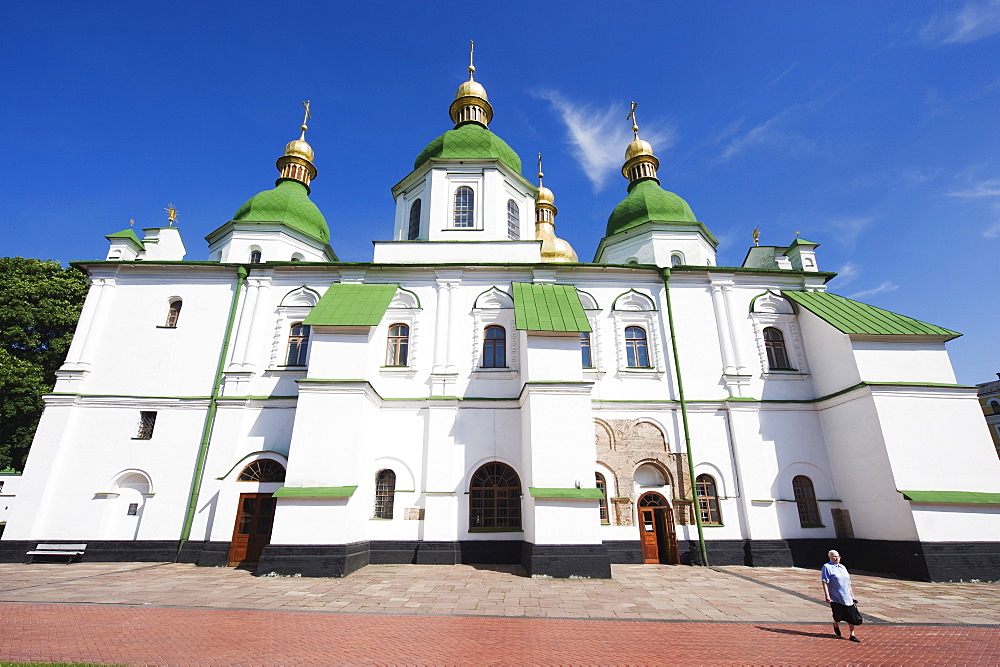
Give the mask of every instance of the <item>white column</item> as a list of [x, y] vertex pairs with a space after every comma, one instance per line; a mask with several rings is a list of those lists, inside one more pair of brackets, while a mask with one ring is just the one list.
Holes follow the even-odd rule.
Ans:
[[231, 357], [227, 371], [244, 371], [246, 366], [253, 366], [252, 362], [247, 359], [250, 342], [252, 338], [257, 317], [258, 306], [262, 293], [270, 284], [270, 278], [249, 278], [236, 338]]
[[736, 374], [737, 370], [734, 361], [732, 336], [728, 310], [724, 301], [725, 297], [723, 293], [724, 283], [713, 281], [711, 285], [711, 294], [723, 364], [723, 373], [727, 375]]
[[735, 365], [737, 374], [743, 374], [746, 366], [743, 362], [739, 346], [735, 342], [737, 338], [733, 329], [732, 307], [731, 306], [733, 290], [733, 284], [722, 284], [723, 294], [723, 303], [726, 316], [730, 342], [733, 352], [733, 361]]

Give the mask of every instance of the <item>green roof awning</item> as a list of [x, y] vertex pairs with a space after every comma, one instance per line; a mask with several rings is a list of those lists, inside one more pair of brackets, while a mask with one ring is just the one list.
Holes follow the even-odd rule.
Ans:
[[514, 282], [513, 287], [513, 294], [515, 317], [515, 328], [519, 330], [565, 332], [588, 332], [592, 330], [575, 287], [571, 285], [547, 285]]
[[823, 319], [845, 334], [884, 335], [909, 335], [942, 336], [949, 340], [962, 335], [957, 332], [849, 299], [829, 292], [812, 292], [782, 291], [782, 295]]
[[905, 499], [915, 502], [944, 503], [987, 504], [1000, 504], [1000, 493], [959, 491], [922, 491], [900, 490]]
[[336, 283], [331, 285], [303, 322], [307, 325], [348, 326], [375, 326], [379, 324], [398, 288], [397, 284], [350, 284]]
[[581, 499], [599, 499], [604, 497], [603, 493], [600, 489], [594, 488], [549, 488], [529, 487], [529, 492], [532, 498], [558, 498]]
[[326, 487], [290, 487], [286, 486], [280, 488], [274, 492], [273, 497], [306, 498], [347, 498], [352, 496], [358, 487], [354, 486]]
[[110, 240], [118, 238], [122, 238], [131, 240], [134, 243], [140, 248], [144, 248], [144, 244], [140, 240], [133, 230], [129, 228], [105, 236], [105, 238]]

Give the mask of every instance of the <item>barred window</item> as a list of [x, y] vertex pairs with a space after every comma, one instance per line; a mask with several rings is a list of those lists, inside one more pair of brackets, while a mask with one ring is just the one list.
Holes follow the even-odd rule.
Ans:
[[376, 478], [376, 485], [374, 517], [380, 519], [392, 519], [396, 476], [392, 470], [384, 469], [377, 473]]
[[713, 477], [707, 474], [697, 475], [696, 481], [698, 500], [701, 522], [707, 525], [722, 525], [716, 482]]
[[290, 366], [302, 366], [306, 365], [308, 346], [308, 341], [310, 333], [310, 326], [299, 322], [291, 325], [286, 358], [285, 365]]
[[408, 231], [407, 240], [415, 240], [419, 238], [420, 233], [421, 199], [417, 199], [412, 203], [409, 212]]
[[167, 328], [176, 328], [182, 306], [182, 299], [175, 299], [170, 302], [166, 319], [164, 326]]
[[520, 482], [516, 473], [511, 467], [499, 462], [493, 462], [484, 465], [474, 474], [470, 486], [470, 529], [506, 529], [519, 530], [521, 526], [521, 495]]
[[409, 327], [405, 324], [394, 324], [390, 326], [387, 342], [386, 366], [407, 366], [408, 358]]
[[768, 327], [763, 330], [763, 333], [768, 361], [769, 370], [794, 370], [790, 365], [783, 334], [780, 329], [773, 327]]
[[626, 327], [625, 334], [627, 365], [630, 368], [649, 368], [649, 361], [647, 345], [646, 332], [641, 327], [635, 326]]
[[610, 523], [609, 518], [607, 491], [607, 486], [605, 478], [601, 473], [595, 473], [596, 477], [596, 486], [601, 491], [602, 495], [599, 501], [601, 523], [605, 524]]
[[254, 264], [261, 263], [262, 255], [261, 251], [255, 249], [250, 252], [249, 263]]
[[456, 228], [474, 228], [474, 193], [471, 187], [465, 186], [461, 186], [455, 191], [454, 208], [454, 222], [453, 226]]
[[482, 368], [506, 368], [506, 357], [505, 353], [506, 337], [505, 329], [497, 325], [492, 325], [485, 328], [484, 333], [484, 340], [482, 364]]
[[520, 235], [520, 227], [519, 208], [516, 202], [512, 199], [510, 199], [507, 205], [508, 227], [508, 235], [511, 240], [518, 240]]
[[157, 413], [154, 411], [140, 411], [140, 416], [137, 434], [134, 439], [151, 439], [153, 435]]
[[793, 478], [793, 488], [794, 496], [798, 511], [800, 523], [801, 527], [822, 527], [818, 506], [812, 481], [806, 476], [799, 475]]
[[285, 481], [285, 468], [278, 462], [271, 459], [259, 459], [252, 462], [246, 466], [237, 478], [238, 481], [247, 482], [269, 483]]

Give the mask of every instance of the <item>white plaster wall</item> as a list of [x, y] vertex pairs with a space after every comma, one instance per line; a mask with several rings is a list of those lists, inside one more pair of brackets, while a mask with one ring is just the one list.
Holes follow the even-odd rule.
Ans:
[[21, 477], [20, 473], [0, 473], [0, 482], [2, 482], [2, 488], [0, 488], [0, 524], [6, 523], [20, 483]]
[[911, 503], [912, 511], [918, 534], [922, 541], [943, 542], [975, 542], [986, 541], [995, 542], [1000, 534], [1000, 509], [995, 505], [949, 504]]
[[852, 341], [854, 356], [862, 380], [873, 382], [906, 382], [955, 383], [955, 376], [944, 343], [936, 342], [918, 342], [904, 343], [861, 341]]
[[801, 329], [812, 372], [816, 394], [822, 397], [855, 385], [862, 380], [848, 337], [814, 314], [802, 308], [797, 308], [797, 320]]

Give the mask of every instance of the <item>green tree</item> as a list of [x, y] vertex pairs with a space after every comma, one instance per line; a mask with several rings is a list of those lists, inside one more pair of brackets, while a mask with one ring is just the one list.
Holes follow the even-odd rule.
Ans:
[[53, 389], [56, 372], [65, 357], [88, 289], [88, 280], [84, 273], [74, 268], [63, 268], [58, 262], [4, 256], [0, 261], [0, 470], [10, 467], [22, 470], [43, 408], [42, 396]]

